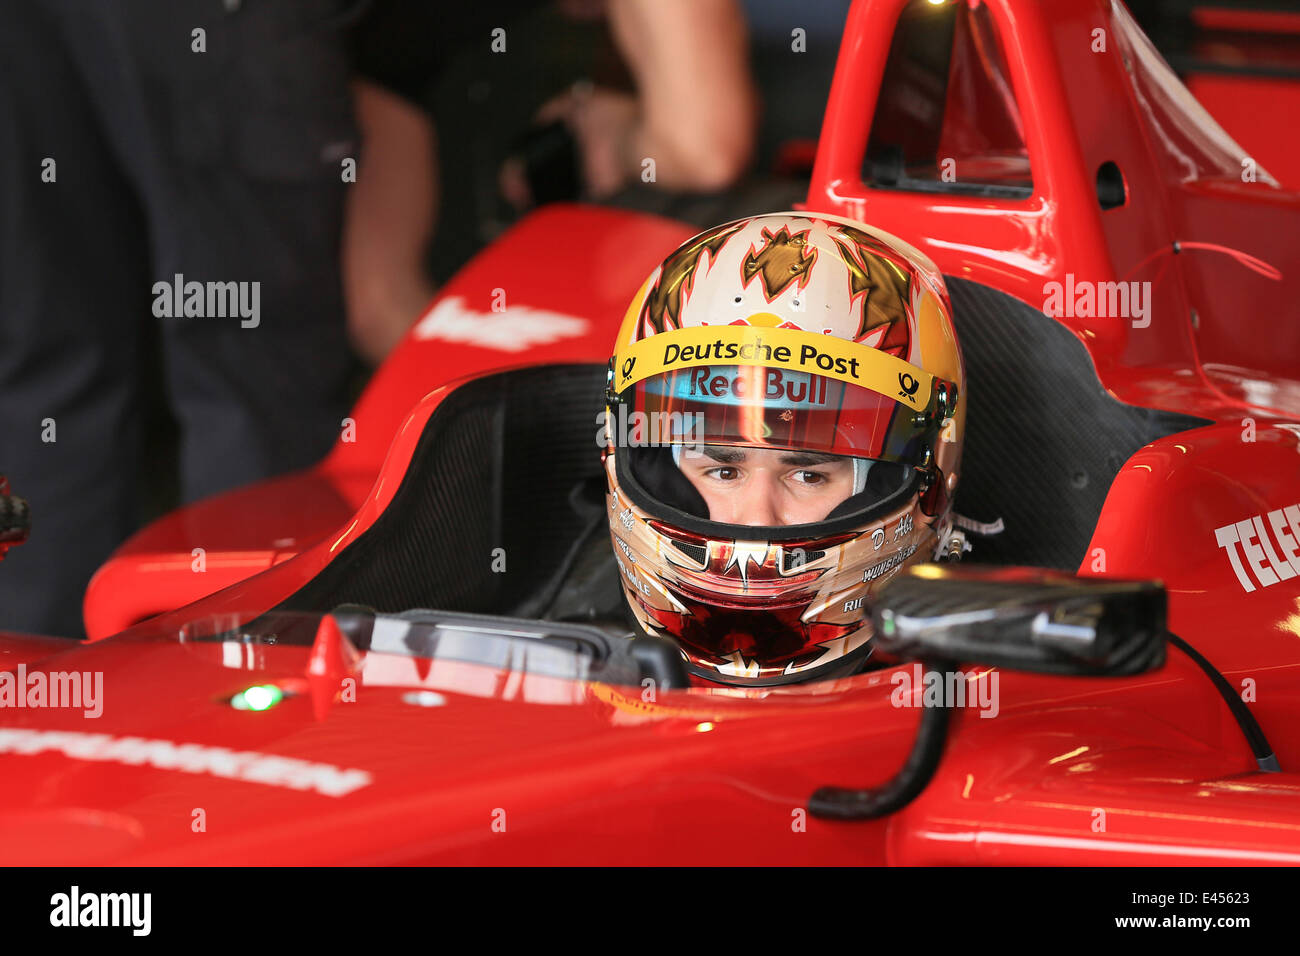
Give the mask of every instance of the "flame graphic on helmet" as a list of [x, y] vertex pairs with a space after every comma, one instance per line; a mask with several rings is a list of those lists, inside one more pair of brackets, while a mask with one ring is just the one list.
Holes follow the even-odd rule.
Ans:
[[[857, 340], [876, 348], [896, 354], [906, 354], [909, 339], [906, 306], [911, 300], [908, 273], [895, 262], [896, 253], [867, 233], [841, 223], [836, 231], [852, 243], [846, 242], [836, 236], [832, 238], [849, 272], [850, 301], [861, 305]], [[886, 330], [880, 335], [870, 336], [871, 332], [882, 327]]]
[[662, 265], [659, 276], [648, 293], [642, 315], [642, 322], [656, 333], [663, 333], [666, 329], [679, 327], [683, 297], [688, 294], [694, 280], [694, 275], [706, 251], [714, 261], [719, 251], [729, 238], [742, 228], [744, 222], [720, 227], [702, 234], [694, 240], [675, 251]]
[[742, 263], [743, 284], [747, 286], [756, 275], [761, 276], [764, 294], [769, 302], [778, 297], [790, 283], [798, 280], [798, 289], [805, 286], [817, 258], [817, 249], [809, 249], [807, 241], [809, 230], [792, 234], [785, 225], [774, 233], [765, 227], [762, 231], [763, 248], [756, 252], [752, 246]]

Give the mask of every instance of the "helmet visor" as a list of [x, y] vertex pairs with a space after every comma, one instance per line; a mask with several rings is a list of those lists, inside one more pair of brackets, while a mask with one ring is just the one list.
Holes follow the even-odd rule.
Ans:
[[886, 395], [835, 378], [782, 368], [756, 365], [701, 365], [664, 372], [638, 382], [620, 396], [659, 444], [763, 446], [920, 465], [935, 428], [926, 418]]

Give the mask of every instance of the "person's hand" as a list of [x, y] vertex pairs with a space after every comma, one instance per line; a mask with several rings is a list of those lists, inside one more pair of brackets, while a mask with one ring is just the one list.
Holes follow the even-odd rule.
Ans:
[[586, 193], [592, 198], [604, 198], [618, 191], [627, 181], [637, 167], [635, 144], [640, 128], [640, 108], [636, 97], [629, 93], [594, 87], [587, 83], [574, 84], [569, 91], [544, 105], [537, 115], [539, 124], [561, 119], [574, 134], [581, 152], [583, 176]]
[[[540, 127], [561, 121], [577, 141], [585, 196], [595, 199], [605, 198], [632, 181], [641, 179], [665, 189], [689, 192], [712, 192], [730, 188], [743, 173], [753, 152], [757, 123], [757, 96], [748, 67], [748, 50], [743, 13], [736, 0], [621, 0], [606, 6], [612, 33], [636, 84], [635, 94], [580, 83], [545, 104], [535, 118]], [[533, 204], [524, 162], [517, 158], [506, 163], [501, 172], [501, 193], [519, 209]]]
[[[576, 171], [581, 180], [581, 191], [586, 198], [602, 199], [618, 191], [635, 171], [632, 145], [638, 130], [639, 112], [636, 98], [630, 94], [602, 89], [593, 89], [590, 84], [581, 83], [544, 104], [534, 118], [534, 131], [543, 131], [552, 126], [568, 130], [577, 152]], [[545, 199], [534, 194], [538, 185], [530, 181], [530, 163], [538, 159], [517, 155], [506, 160], [500, 174], [501, 195], [517, 209], [524, 210]], [[547, 156], [547, 162], [562, 161], [562, 155]], [[563, 171], [550, 170], [550, 174], [563, 176]]]

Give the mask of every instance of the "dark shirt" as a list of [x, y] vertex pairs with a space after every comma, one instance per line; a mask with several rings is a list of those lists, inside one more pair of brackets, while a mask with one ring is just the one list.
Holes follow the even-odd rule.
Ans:
[[494, 0], [490, 3], [436, 3], [431, 0], [369, 0], [364, 13], [352, 30], [351, 46], [354, 65], [357, 73], [422, 107], [426, 104], [429, 90], [447, 63], [467, 45], [480, 44], [485, 51], [490, 50], [495, 28], [506, 28], [506, 56], [510, 45], [509, 27], [519, 16], [545, 4], [550, 0]]

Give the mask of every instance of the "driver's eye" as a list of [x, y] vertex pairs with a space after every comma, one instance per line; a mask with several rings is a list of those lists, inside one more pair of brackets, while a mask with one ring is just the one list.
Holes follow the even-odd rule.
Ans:
[[795, 479], [801, 483], [810, 484], [822, 483], [826, 480], [826, 476], [818, 472], [808, 471], [797, 471], [795, 474]]
[[728, 466], [724, 466], [710, 470], [709, 474], [714, 477], [724, 481], [732, 481], [739, 477], [739, 472], [736, 468]]

